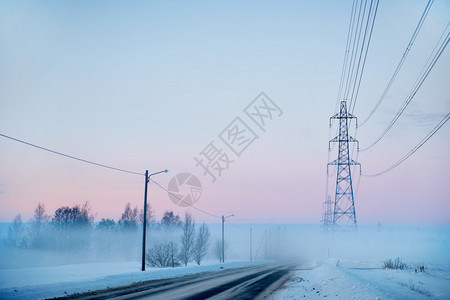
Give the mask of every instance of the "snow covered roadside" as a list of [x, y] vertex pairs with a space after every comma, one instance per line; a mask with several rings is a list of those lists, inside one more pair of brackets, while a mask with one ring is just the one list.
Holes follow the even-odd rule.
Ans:
[[0, 299], [40, 299], [54, 297], [59, 297], [71, 294], [76, 293], [122, 286], [142, 281], [170, 278], [199, 273], [216, 271], [253, 265], [264, 263], [260, 261], [234, 261], [223, 264], [217, 264], [216, 261], [206, 261], [204, 265], [199, 266], [195, 265], [188, 265], [187, 267], [165, 268], [149, 268], [144, 272], [140, 271], [140, 262], [132, 262], [98, 263], [33, 268], [7, 269], [0, 270]]
[[335, 299], [450, 299], [450, 266], [426, 266], [425, 272], [415, 272], [415, 269], [397, 270], [391, 270], [383, 269], [381, 263], [374, 263], [340, 262], [337, 267], [337, 261], [329, 261], [315, 265], [309, 270], [299, 270], [294, 273], [290, 280], [271, 296], [271, 300], [286, 299], [316, 299], [320, 298]]

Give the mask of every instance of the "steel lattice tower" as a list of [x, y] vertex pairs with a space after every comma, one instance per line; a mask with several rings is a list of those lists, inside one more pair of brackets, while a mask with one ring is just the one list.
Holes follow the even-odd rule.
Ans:
[[346, 100], [340, 102], [340, 108], [339, 112], [330, 118], [330, 127], [331, 125], [331, 120], [335, 119], [339, 120], [339, 134], [330, 141], [331, 144], [333, 142], [338, 143], [338, 158], [327, 165], [337, 165], [337, 170], [336, 189], [334, 203], [334, 207], [332, 219], [332, 224], [334, 228], [340, 224], [345, 224], [343, 219], [347, 219], [347, 225], [350, 221], [356, 230], [357, 222], [355, 209], [354, 196], [352, 182], [351, 166], [356, 165], [360, 166], [360, 164], [350, 158], [349, 143], [357, 142], [359, 151], [359, 145], [358, 141], [349, 135], [349, 124], [351, 119], [357, 119], [351, 114], [347, 110]]
[[332, 227], [333, 221], [333, 213], [331, 197], [329, 195], [327, 199], [324, 203], [323, 201], [323, 215], [322, 217], [323, 227], [328, 230], [328, 229]]

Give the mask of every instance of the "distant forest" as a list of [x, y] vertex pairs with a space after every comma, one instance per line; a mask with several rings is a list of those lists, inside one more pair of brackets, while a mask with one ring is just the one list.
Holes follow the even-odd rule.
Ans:
[[[55, 210], [52, 216], [47, 215], [44, 203], [39, 203], [35, 209], [33, 216], [29, 222], [23, 223], [20, 213], [15, 217], [8, 230], [4, 245], [12, 248], [61, 253], [89, 253], [95, 251], [99, 252], [106, 256], [124, 259], [138, 258], [141, 247], [139, 236], [142, 232], [138, 225], [143, 223], [144, 217], [144, 211], [127, 203], [119, 220], [104, 218], [98, 223], [94, 223], [94, 215], [88, 202], [71, 207], [63, 206]], [[146, 264], [153, 267], [173, 267], [187, 264], [193, 260], [199, 265], [208, 252], [210, 241], [210, 232], [205, 223], [197, 227], [190, 213], [186, 212], [183, 220], [172, 211], [166, 211], [160, 221], [156, 222], [152, 208], [148, 206], [146, 215], [148, 234], [152, 237], [147, 245]], [[214, 253], [218, 260], [221, 260], [221, 241], [216, 241]]]

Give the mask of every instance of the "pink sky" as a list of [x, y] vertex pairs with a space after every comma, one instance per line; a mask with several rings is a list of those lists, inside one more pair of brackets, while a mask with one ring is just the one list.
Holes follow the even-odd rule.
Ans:
[[[166, 187], [171, 177], [182, 172], [190, 172], [198, 176], [204, 187], [198, 207], [215, 215], [235, 213], [234, 222], [273, 222], [316, 223], [320, 222], [325, 192], [325, 179], [328, 140], [334, 136], [335, 128], [329, 131], [328, 120], [333, 113], [339, 83], [351, 2], [324, 2], [248, 3], [201, 3], [190, 6], [180, 3], [176, 6], [163, 2], [137, 3], [124, 7], [116, 3], [102, 9], [90, 3], [62, 3], [57, 6], [46, 3], [0, 3], [0, 66], [0, 133], [8, 135], [75, 156], [120, 168], [142, 172], [169, 169], [169, 173], [154, 178]], [[141, 208], [143, 201], [143, 178], [76, 162], [0, 137], [0, 222], [10, 222], [18, 212], [28, 221], [38, 202], [44, 202], [50, 215], [59, 207], [89, 201], [97, 220], [106, 217], [117, 220], [128, 201]], [[358, 223], [450, 224], [450, 218], [450, 158], [448, 154], [450, 131], [448, 123], [411, 158], [390, 173], [379, 177], [361, 179], [356, 204]], [[416, 97], [391, 131], [372, 151], [359, 154], [364, 173], [376, 173], [392, 165], [418, 143], [449, 111], [450, 57], [447, 50], [442, 56]], [[422, 2], [401, 1], [381, 4], [355, 114], [362, 119], [366, 117], [378, 99], [403, 52], [425, 6]], [[265, 132], [253, 127], [259, 137], [214, 184], [195, 165], [193, 158], [211, 141], [220, 142], [218, 135], [237, 116], [245, 119], [244, 109], [263, 90], [283, 111], [283, 115], [271, 121]], [[367, 146], [382, 132], [399, 108], [447, 23], [450, 10], [448, 3], [436, 1], [396, 82], [383, 104], [368, 124], [356, 132], [362, 147]], [[172, 204], [164, 191], [152, 184], [149, 191], [149, 200], [159, 220], [165, 210], [173, 210], [182, 216], [185, 210]], [[191, 210], [199, 221], [215, 221], [213, 217]]]

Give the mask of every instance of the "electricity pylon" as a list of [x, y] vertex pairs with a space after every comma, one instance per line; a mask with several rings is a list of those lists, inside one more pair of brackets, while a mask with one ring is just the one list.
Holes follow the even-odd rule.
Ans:
[[323, 202], [323, 213], [322, 218], [323, 228], [327, 230], [331, 228], [333, 223], [333, 213], [331, 197], [328, 195], [327, 201]]
[[359, 145], [358, 141], [349, 135], [349, 125], [351, 119], [356, 119], [356, 125], [358, 119], [347, 111], [346, 101], [344, 100], [340, 102], [340, 108], [339, 112], [330, 118], [330, 128], [331, 126], [331, 120], [335, 119], [339, 120], [339, 135], [330, 140], [329, 144], [333, 142], [338, 143], [338, 158], [328, 164], [327, 168], [331, 165], [337, 165], [337, 170], [336, 189], [334, 202], [334, 206], [332, 220], [332, 225], [334, 229], [341, 224], [345, 224], [343, 219], [347, 219], [347, 223], [351, 222], [356, 230], [357, 225], [351, 171], [351, 165], [358, 165], [360, 168], [360, 164], [350, 158], [349, 147], [349, 142], [356, 142], [359, 152]]

